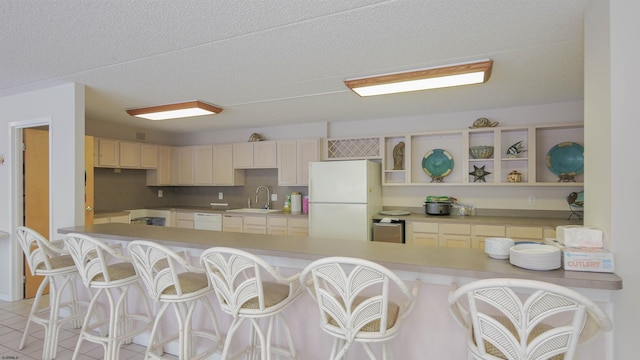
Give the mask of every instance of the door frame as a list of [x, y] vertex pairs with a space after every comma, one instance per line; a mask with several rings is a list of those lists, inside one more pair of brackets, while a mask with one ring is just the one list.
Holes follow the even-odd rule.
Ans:
[[[23, 129], [32, 127], [49, 126], [49, 148], [48, 161], [50, 170], [52, 165], [52, 135], [51, 126], [52, 120], [50, 116], [42, 118], [13, 122], [9, 123], [9, 131], [11, 138], [11, 145], [9, 148], [10, 153], [7, 159], [10, 159], [12, 168], [11, 187], [11, 211], [12, 217], [10, 221], [12, 230], [24, 224], [23, 197], [24, 191], [23, 182], [24, 178], [23, 171], [23, 167], [24, 157], [22, 149], [23, 137]], [[13, 276], [10, 295], [11, 299], [7, 300], [18, 300], [24, 298], [23, 275], [23, 252], [19, 244], [15, 240], [10, 242], [10, 250], [12, 255], [10, 259]], [[42, 234], [48, 236], [51, 240], [51, 235], [54, 234], [52, 218], [52, 177], [49, 176], [49, 234]]]

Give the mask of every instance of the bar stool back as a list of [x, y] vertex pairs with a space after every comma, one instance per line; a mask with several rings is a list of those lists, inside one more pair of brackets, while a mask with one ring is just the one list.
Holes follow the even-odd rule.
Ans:
[[412, 311], [420, 282], [415, 282], [413, 289], [409, 289], [404, 282], [388, 269], [376, 263], [363, 259], [343, 257], [329, 257], [312, 262], [302, 271], [300, 280], [318, 304], [321, 321], [320, 326], [327, 333], [335, 338], [331, 353], [330, 359], [341, 359], [345, 357], [349, 349], [354, 342], [361, 344], [370, 359], [376, 359], [376, 356], [369, 343], [381, 343], [382, 358], [387, 359], [393, 357], [387, 343], [398, 334], [403, 319]]
[[[273, 353], [295, 360], [295, 350], [288, 325], [283, 310], [301, 294], [302, 288], [299, 282], [299, 274], [285, 278], [263, 259], [250, 253], [237, 249], [216, 247], [205, 250], [201, 256], [201, 262], [206, 270], [223, 311], [233, 316], [232, 322], [228, 331], [222, 355], [223, 360], [228, 356], [234, 358], [241, 353], [247, 354], [247, 358], [256, 359], [259, 349], [260, 359], [270, 359]], [[230, 347], [233, 336], [245, 319], [249, 319], [251, 324], [250, 340], [249, 345], [237, 353], [230, 356]], [[271, 339], [276, 319], [281, 323], [287, 342], [288, 348], [272, 346]], [[260, 318], [268, 318], [266, 333], [259, 324]]]
[[[213, 291], [203, 269], [189, 264], [184, 257], [162, 245], [149, 241], [135, 240], [128, 245], [129, 252], [150, 296], [162, 305], [156, 316], [149, 343], [146, 353], [146, 358], [160, 359], [165, 345], [177, 339], [179, 344], [178, 355], [179, 359], [203, 359], [214, 353], [220, 349], [222, 341], [214, 311], [208, 296]], [[159, 336], [159, 325], [165, 313], [171, 304], [178, 322], [178, 332], [169, 336]], [[192, 319], [198, 301], [200, 302], [208, 314], [212, 329], [205, 331], [197, 331], [192, 328]], [[197, 338], [210, 340], [208, 346], [197, 353], [195, 342]]]
[[[119, 352], [122, 344], [130, 343], [132, 338], [146, 331], [150, 327], [152, 317], [147, 297], [140, 284], [140, 278], [136, 273], [130, 258], [116, 251], [116, 249], [98, 240], [83, 234], [70, 233], [64, 237], [64, 241], [73, 259], [85, 286], [91, 289], [96, 290], [91, 300], [72, 359], [77, 359], [83, 340], [87, 340], [102, 345], [105, 353], [104, 359], [119, 359]], [[139, 293], [138, 303], [143, 303], [145, 314], [129, 313], [128, 298], [132, 289]], [[102, 319], [100, 315], [100, 307], [108, 305], [108, 318]], [[106, 298], [106, 303], [100, 302], [101, 298]]]
[[612, 324], [609, 318], [599, 307], [586, 297], [570, 289], [557, 285], [533, 280], [496, 278], [475, 281], [462, 286], [452, 291], [449, 296], [450, 310], [453, 316], [467, 331], [467, 344], [470, 359], [574, 359], [577, 346], [591, 341], [602, 332], [611, 330]]
[[[56, 357], [59, 329], [64, 323], [72, 321], [75, 328], [79, 328], [84, 314], [80, 310], [81, 303], [78, 301], [75, 282], [78, 272], [70, 255], [63, 248], [64, 244], [60, 241], [50, 242], [40, 234], [31, 228], [21, 226], [16, 228], [16, 237], [23, 251], [32, 275], [45, 276], [37, 291], [21, 341], [18, 349], [24, 349], [31, 322], [41, 325], [45, 328], [44, 343], [42, 355], [43, 360], [52, 359]], [[41, 308], [40, 304], [46, 286], [49, 285], [49, 308]], [[61, 302], [61, 297], [66, 288], [71, 291], [70, 301]], [[70, 316], [60, 317], [60, 309], [68, 309]]]

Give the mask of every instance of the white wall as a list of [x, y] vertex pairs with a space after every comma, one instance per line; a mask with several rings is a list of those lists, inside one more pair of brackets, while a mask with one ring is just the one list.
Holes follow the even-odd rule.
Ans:
[[640, 126], [638, 119], [638, 93], [637, 86], [640, 82], [640, 72], [636, 64], [640, 56], [640, 45], [637, 40], [640, 28], [637, 16], [640, 12], [640, 2], [628, 0], [593, 0], [587, 9], [585, 43], [585, 54], [588, 59], [585, 73], [586, 143], [598, 143], [597, 152], [595, 148], [588, 152], [585, 146], [585, 159], [590, 163], [585, 178], [588, 187], [584, 195], [594, 196], [595, 200], [587, 200], [591, 203], [603, 204], [587, 211], [586, 224], [603, 228], [615, 254], [616, 272], [623, 280], [623, 290], [614, 293], [614, 319], [616, 359], [631, 359], [637, 356], [638, 346], [634, 335], [640, 323], [640, 273], [638, 269], [638, 256], [640, 249], [637, 227], [637, 206], [639, 202], [637, 168], [638, 160], [637, 149]]
[[[56, 235], [56, 229], [84, 223], [84, 97], [84, 87], [76, 84], [67, 84], [52, 88], [0, 98], [0, 153], [7, 156], [4, 165], [0, 166], [0, 229], [10, 233], [18, 225], [22, 224], [18, 211], [13, 206], [12, 195], [17, 193], [19, 176], [16, 172], [21, 171], [16, 162], [17, 157], [12, 137], [12, 129], [26, 126], [36, 122], [48, 122], [50, 131], [50, 186], [52, 190], [50, 194], [50, 233]], [[21, 251], [12, 238], [0, 240], [0, 296], [2, 300], [17, 300], [22, 294], [21, 285], [16, 282], [15, 270], [21, 262]]]

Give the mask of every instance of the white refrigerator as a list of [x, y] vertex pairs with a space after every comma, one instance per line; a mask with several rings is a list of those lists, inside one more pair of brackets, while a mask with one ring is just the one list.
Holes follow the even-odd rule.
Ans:
[[339, 161], [313, 162], [309, 164], [309, 236], [338, 239], [367, 241], [371, 241], [372, 235], [372, 216], [382, 210], [381, 164], [367, 160], [355, 160], [353, 161]]

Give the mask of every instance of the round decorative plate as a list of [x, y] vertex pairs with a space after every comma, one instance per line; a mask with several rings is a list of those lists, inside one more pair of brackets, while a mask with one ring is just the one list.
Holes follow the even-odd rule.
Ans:
[[582, 145], [572, 142], [563, 142], [552, 147], [548, 152], [546, 156], [546, 164], [550, 171], [556, 175], [560, 176], [567, 175], [578, 175], [584, 173], [584, 150]]
[[454, 163], [453, 158], [451, 154], [445, 150], [441, 149], [433, 149], [425, 154], [423, 159], [422, 164], [423, 169], [426, 174], [432, 177], [442, 177], [446, 176], [450, 174], [453, 168]]
[[398, 210], [383, 210], [385, 211], [381, 211], [378, 213], [382, 215], [399, 216], [404, 216], [409, 215], [412, 213], [410, 211]]

